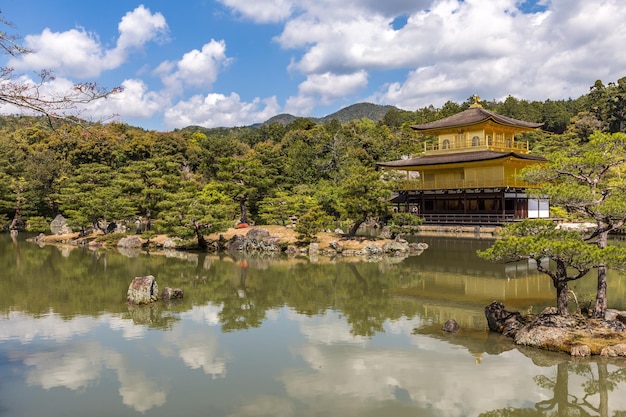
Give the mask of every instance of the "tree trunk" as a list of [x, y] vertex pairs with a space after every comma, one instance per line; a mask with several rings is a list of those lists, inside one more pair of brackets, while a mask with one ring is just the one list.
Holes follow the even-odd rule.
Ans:
[[568, 286], [567, 281], [558, 281], [555, 286], [556, 286], [557, 296], [556, 295], [557, 301], [557, 313], [562, 316], [568, 315]]
[[360, 226], [366, 219], [366, 217], [363, 218], [363, 219], [355, 221], [354, 225], [351, 228], [348, 234], [348, 237], [352, 237], [356, 236], [356, 234]]
[[204, 237], [200, 234], [197, 235], [197, 240], [198, 246], [201, 250], [206, 251], [208, 248], [208, 243]]
[[198, 247], [202, 250], [207, 250], [208, 246], [208, 243], [204, 237], [202, 231], [205, 228], [193, 219], [192, 221], [198, 245]]
[[607, 275], [606, 266], [603, 265], [598, 267], [597, 288], [595, 303], [592, 315], [595, 318], [604, 318], [607, 306]]
[[19, 214], [16, 210], [16, 212], [12, 221], [10, 225], [10, 230], [13, 231], [17, 231], [18, 229], [19, 218]]
[[151, 229], [151, 211], [148, 207], [146, 210], [146, 231], [150, 231]]
[[246, 202], [246, 198], [241, 198], [238, 200], [239, 202], [241, 214], [240, 222], [243, 223], [249, 223], [247, 213], [247, 209], [245, 204]]
[[[597, 290], [594, 308], [592, 314], [593, 318], [604, 318], [607, 306], [607, 269], [605, 265], [600, 265], [597, 269], [598, 276], [597, 277]], [[604, 248], [607, 246], [608, 238], [608, 231], [600, 234], [597, 243], [599, 248]]]
[[553, 277], [553, 283], [556, 289], [557, 313], [562, 316], [568, 315], [568, 292], [567, 269], [566, 265], [563, 261], [557, 260], [556, 263], [557, 267]]

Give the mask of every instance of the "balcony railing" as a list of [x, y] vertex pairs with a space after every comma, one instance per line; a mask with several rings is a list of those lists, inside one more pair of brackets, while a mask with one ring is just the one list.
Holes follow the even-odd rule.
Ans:
[[500, 225], [512, 222], [516, 220], [514, 214], [425, 214], [420, 216], [423, 220], [425, 224], [454, 225]]
[[528, 141], [518, 141], [508, 138], [482, 138], [474, 139], [464, 136], [463, 138], [446, 141], [442, 143], [424, 143], [424, 152], [432, 154], [435, 153], [444, 153], [452, 151], [486, 150], [486, 149], [509, 150], [524, 153], [528, 153]]
[[439, 180], [435, 179], [430, 181], [417, 179], [399, 181], [398, 186], [398, 190], [402, 191], [423, 190], [465, 189], [480, 188], [492, 188], [515, 187], [530, 188], [532, 185], [515, 178], [500, 179], [490, 179], [475, 179]]

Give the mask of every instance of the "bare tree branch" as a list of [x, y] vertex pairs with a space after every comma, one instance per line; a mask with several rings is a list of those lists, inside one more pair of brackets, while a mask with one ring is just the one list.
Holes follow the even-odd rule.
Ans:
[[[106, 89], [92, 82], [74, 84], [72, 90], [61, 92], [52, 92], [50, 85], [55, 79], [51, 71], [44, 69], [37, 73], [34, 81], [29, 78], [16, 73], [13, 67], [0, 67], [0, 108], [4, 105], [12, 106], [23, 111], [36, 113], [46, 116], [51, 124], [53, 119], [65, 120], [80, 124], [77, 119], [84, 110], [84, 105], [100, 99], [105, 99], [122, 91], [121, 87]], [[0, 52], [14, 57], [18, 57], [32, 52], [18, 44], [19, 37], [0, 30]], [[7, 27], [12, 29], [14, 24], [0, 16], [0, 28]]]

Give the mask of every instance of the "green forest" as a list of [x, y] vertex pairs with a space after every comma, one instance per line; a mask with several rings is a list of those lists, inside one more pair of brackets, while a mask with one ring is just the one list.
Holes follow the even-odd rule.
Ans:
[[[344, 225], [351, 229], [369, 218], [387, 219], [391, 209], [384, 201], [395, 187], [393, 178], [382, 176], [375, 163], [420, 155], [424, 143], [434, 139], [412, 131], [411, 125], [433, 121], [465, 110], [475, 101], [470, 97], [464, 103], [447, 102], [440, 109], [430, 106], [411, 111], [390, 108], [380, 120], [361, 118], [339, 120], [296, 118], [286, 124], [276, 121], [256, 126], [211, 129], [194, 126], [168, 132], [151, 131], [121, 123], [90, 123], [80, 120], [25, 116], [5, 116], [0, 118], [0, 223], [7, 231], [10, 227], [37, 232], [46, 231], [51, 220], [61, 213], [75, 230], [104, 229], [109, 222], [143, 223], [149, 226], [149, 232], [192, 238], [231, 227], [239, 223], [288, 225], [295, 219], [312, 231]], [[508, 96], [504, 101], [480, 101], [482, 107], [502, 115], [544, 124], [542, 130], [522, 135], [533, 153], [546, 156], [556, 149], [585, 144], [594, 132], [616, 133], [625, 131], [626, 81], [624, 77], [614, 82], [596, 81], [584, 96], [563, 100], [529, 101]]]

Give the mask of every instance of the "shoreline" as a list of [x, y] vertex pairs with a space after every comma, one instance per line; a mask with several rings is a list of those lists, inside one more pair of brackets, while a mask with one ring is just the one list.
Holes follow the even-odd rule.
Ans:
[[341, 256], [346, 257], [391, 256], [396, 257], [418, 255], [428, 246], [424, 244], [410, 244], [402, 239], [390, 239], [379, 237], [368, 237], [360, 236], [349, 238], [342, 234], [331, 232], [322, 232], [317, 234], [315, 241], [309, 243], [298, 240], [297, 234], [293, 228], [270, 225], [266, 225], [243, 228], [230, 228], [226, 231], [213, 233], [203, 236], [209, 245], [209, 250], [203, 250], [192, 244], [187, 244], [195, 239], [181, 239], [163, 234], [154, 236], [148, 239], [135, 234], [118, 234], [104, 235], [101, 231], [81, 237], [78, 232], [54, 235], [41, 234], [30, 240], [42, 244], [81, 246], [93, 248], [125, 248], [145, 250], [160, 249], [192, 252], [199, 251], [213, 253], [226, 251], [250, 253], [286, 253], [290, 256], [326, 256], [330, 257]]

